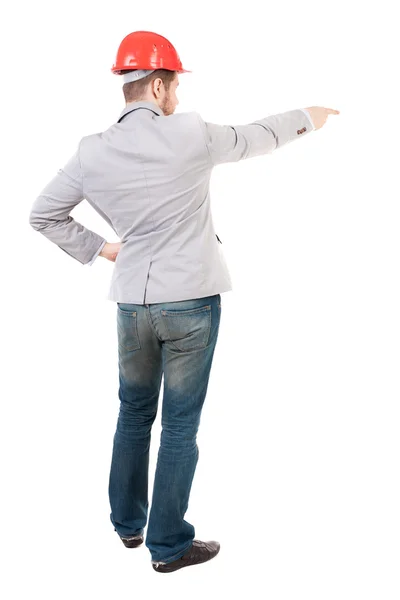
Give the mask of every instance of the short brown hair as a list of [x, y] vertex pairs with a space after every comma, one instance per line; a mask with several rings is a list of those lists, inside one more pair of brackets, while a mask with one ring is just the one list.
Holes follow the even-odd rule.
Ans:
[[[172, 71], [164, 69], [157, 69], [152, 73], [145, 77], [136, 81], [128, 82], [123, 85], [123, 91], [126, 103], [136, 101], [142, 99], [145, 93], [147, 88], [151, 82], [158, 78], [162, 79], [167, 92], [169, 89], [171, 84], [175, 79], [177, 71]], [[134, 70], [123, 70], [119, 73], [128, 73]]]

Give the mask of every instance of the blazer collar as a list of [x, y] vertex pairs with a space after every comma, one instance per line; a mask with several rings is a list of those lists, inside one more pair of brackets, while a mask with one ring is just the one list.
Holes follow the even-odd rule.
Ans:
[[119, 119], [129, 112], [135, 109], [142, 108], [149, 109], [159, 116], [164, 115], [162, 109], [155, 103], [147, 101], [135, 101], [133, 102], [127, 103], [126, 107], [123, 110], [119, 116]]

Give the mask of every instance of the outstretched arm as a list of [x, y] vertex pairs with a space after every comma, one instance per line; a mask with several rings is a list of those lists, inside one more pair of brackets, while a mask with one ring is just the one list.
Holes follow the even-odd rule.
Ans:
[[313, 130], [313, 125], [309, 116], [301, 109], [296, 109], [291, 111], [269, 116], [245, 125], [220, 125], [206, 122], [198, 115], [207, 148], [209, 152], [212, 164], [215, 166], [222, 163], [235, 162], [270, 153], [282, 146], [305, 135]]

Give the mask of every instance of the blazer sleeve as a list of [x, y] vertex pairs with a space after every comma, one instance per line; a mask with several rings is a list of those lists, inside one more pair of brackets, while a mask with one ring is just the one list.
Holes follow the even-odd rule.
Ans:
[[34, 202], [29, 215], [29, 224], [62, 250], [81, 263], [91, 265], [106, 242], [105, 238], [85, 227], [69, 215], [72, 209], [84, 199], [82, 175], [79, 157], [79, 147], [63, 168], [59, 169], [57, 174], [48, 182]]
[[266, 117], [244, 125], [222, 125], [206, 122], [197, 114], [212, 164], [215, 166], [222, 163], [235, 162], [270, 153], [277, 149], [294, 140], [302, 138], [313, 130], [314, 126], [308, 111], [304, 109], [296, 109]]

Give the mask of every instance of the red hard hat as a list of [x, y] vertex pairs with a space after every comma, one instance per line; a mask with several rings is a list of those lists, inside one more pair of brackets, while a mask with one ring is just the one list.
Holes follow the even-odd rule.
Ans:
[[117, 74], [121, 71], [136, 69], [145, 70], [165, 69], [182, 73], [188, 73], [192, 72], [183, 69], [181, 61], [175, 48], [166, 38], [153, 32], [145, 31], [136, 31], [127, 35], [122, 41], [118, 49], [116, 59], [111, 69], [113, 73]]

